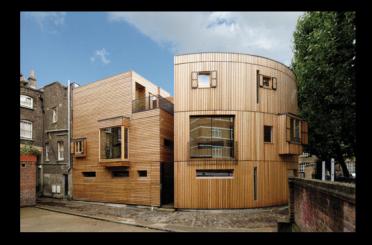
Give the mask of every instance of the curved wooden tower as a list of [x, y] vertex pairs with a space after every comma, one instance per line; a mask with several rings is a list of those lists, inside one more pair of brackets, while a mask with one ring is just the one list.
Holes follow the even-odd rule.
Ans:
[[285, 65], [267, 58], [244, 54], [230, 53], [198, 53], [174, 56], [174, 103], [175, 107], [174, 116], [174, 172], [175, 208], [249, 208], [285, 204], [288, 200], [287, 178], [289, 174], [296, 174], [298, 156], [302, 151], [302, 144], [307, 144], [307, 123], [298, 117], [297, 92], [297, 84], [293, 72]]

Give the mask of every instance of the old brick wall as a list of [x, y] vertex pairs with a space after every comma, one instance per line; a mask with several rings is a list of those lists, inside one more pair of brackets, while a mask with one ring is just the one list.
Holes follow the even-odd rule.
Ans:
[[20, 205], [21, 207], [26, 206], [31, 206], [36, 204], [36, 158], [30, 157], [22, 157], [21, 155], [20, 166]]
[[308, 232], [343, 232], [341, 231], [351, 232], [355, 231], [355, 185], [343, 183], [326, 181], [304, 179], [298, 178], [290, 178], [289, 182], [290, 190], [290, 214], [291, 222], [294, 222], [301, 231]]

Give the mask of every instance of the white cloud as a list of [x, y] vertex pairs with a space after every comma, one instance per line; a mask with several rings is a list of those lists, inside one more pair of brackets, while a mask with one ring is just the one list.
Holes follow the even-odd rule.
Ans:
[[100, 50], [96, 50], [93, 56], [90, 58], [91, 62], [95, 62], [96, 59], [100, 60], [103, 64], [109, 64], [111, 61], [106, 57], [110, 54], [105, 50], [107, 49], [103, 48]]
[[171, 49], [172, 52], [177, 53], [197, 52], [206, 51], [224, 51], [248, 53], [265, 56], [269, 58], [275, 59], [289, 65], [292, 57], [291, 42], [297, 19], [303, 12], [109, 12], [108, 16], [109, 22], [126, 22], [132, 25], [142, 33], [160, 45]]
[[43, 31], [47, 31], [51, 32], [56, 33], [58, 28], [64, 25], [65, 18], [66, 12], [25, 12], [25, 14], [35, 20], [41, 29]]

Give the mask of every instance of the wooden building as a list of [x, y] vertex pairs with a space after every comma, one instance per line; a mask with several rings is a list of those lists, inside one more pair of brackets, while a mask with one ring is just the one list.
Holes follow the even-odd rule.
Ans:
[[73, 155], [73, 198], [77, 200], [99, 201], [104, 202], [159, 206], [173, 201], [173, 105], [169, 93], [132, 71], [124, 73], [91, 83], [87, 85], [78, 87], [73, 90], [72, 134], [73, 136], [71, 148]]
[[302, 144], [307, 144], [307, 123], [298, 116], [297, 93], [297, 84], [293, 72], [285, 65], [267, 58], [244, 54], [230, 53], [198, 53], [174, 56], [174, 143], [174, 168], [175, 208], [250, 208], [284, 204], [288, 203], [288, 191], [287, 176], [295, 174], [297, 167], [298, 155], [302, 153]]

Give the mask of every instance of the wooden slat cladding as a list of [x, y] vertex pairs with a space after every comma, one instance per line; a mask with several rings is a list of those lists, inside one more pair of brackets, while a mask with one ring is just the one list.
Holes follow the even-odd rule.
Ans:
[[[175, 113], [174, 117], [175, 203], [175, 208], [248, 208], [284, 204], [288, 201], [287, 178], [287, 171], [297, 164], [295, 155], [279, 155], [284, 151], [296, 154], [302, 149], [302, 145], [286, 143], [286, 120], [279, 113], [290, 113], [297, 114], [298, 110], [297, 101], [297, 84], [290, 69], [279, 63], [266, 58], [242, 54], [222, 53], [200, 53], [175, 56], [174, 63]], [[223, 160], [205, 159], [196, 160], [190, 158], [190, 116], [198, 115], [229, 115], [234, 116], [234, 138], [237, 154], [234, 160]], [[216, 71], [216, 86], [209, 88], [192, 88], [192, 74], [201, 71]], [[233, 177], [218, 178], [196, 178], [196, 169], [233, 169]], [[264, 125], [272, 127], [272, 142], [264, 143]], [[253, 183], [253, 168], [257, 166], [257, 200], [254, 200]], [[270, 86], [259, 87], [263, 76], [270, 77]]]
[[[145, 87], [146, 93], [158, 94], [164, 97], [170, 97], [169, 93], [161, 89], [136, 73], [132, 71], [108, 78], [74, 89], [73, 94], [73, 138], [86, 138], [88, 148], [84, 158], [74, 158], [73, 173], [73, 199], [83, 200], [134, 204], [160, 206], [160, 163], [165, 157], [161, 156], [162, 149], [160, 138], [161, 128], [168, 128], [163, 134], [173, 136], [173, 115], [168, 114], [163, 116], [164, 111], [160, 109], [150, 110], [132, 114], [132, 101], [135, 97], [135, 84], [138, 83]], [[129, 131], [129, 156], [128, 160], [105, 161], [99, 162], [99, 129], [113, 126], [126, 126]], [[129, 167], [129, 177], [113, 177], [111, 170], [115, 167], [125, 167]], [[96, 172], [96, 177], [84, 177], [82, 172]], [[147, 171], [147, 177], [140, 177], [137, 171]], [[168, 161], [170, 152], [166, 154]], [[124, 139], [122, 138], [122, 147]]]

